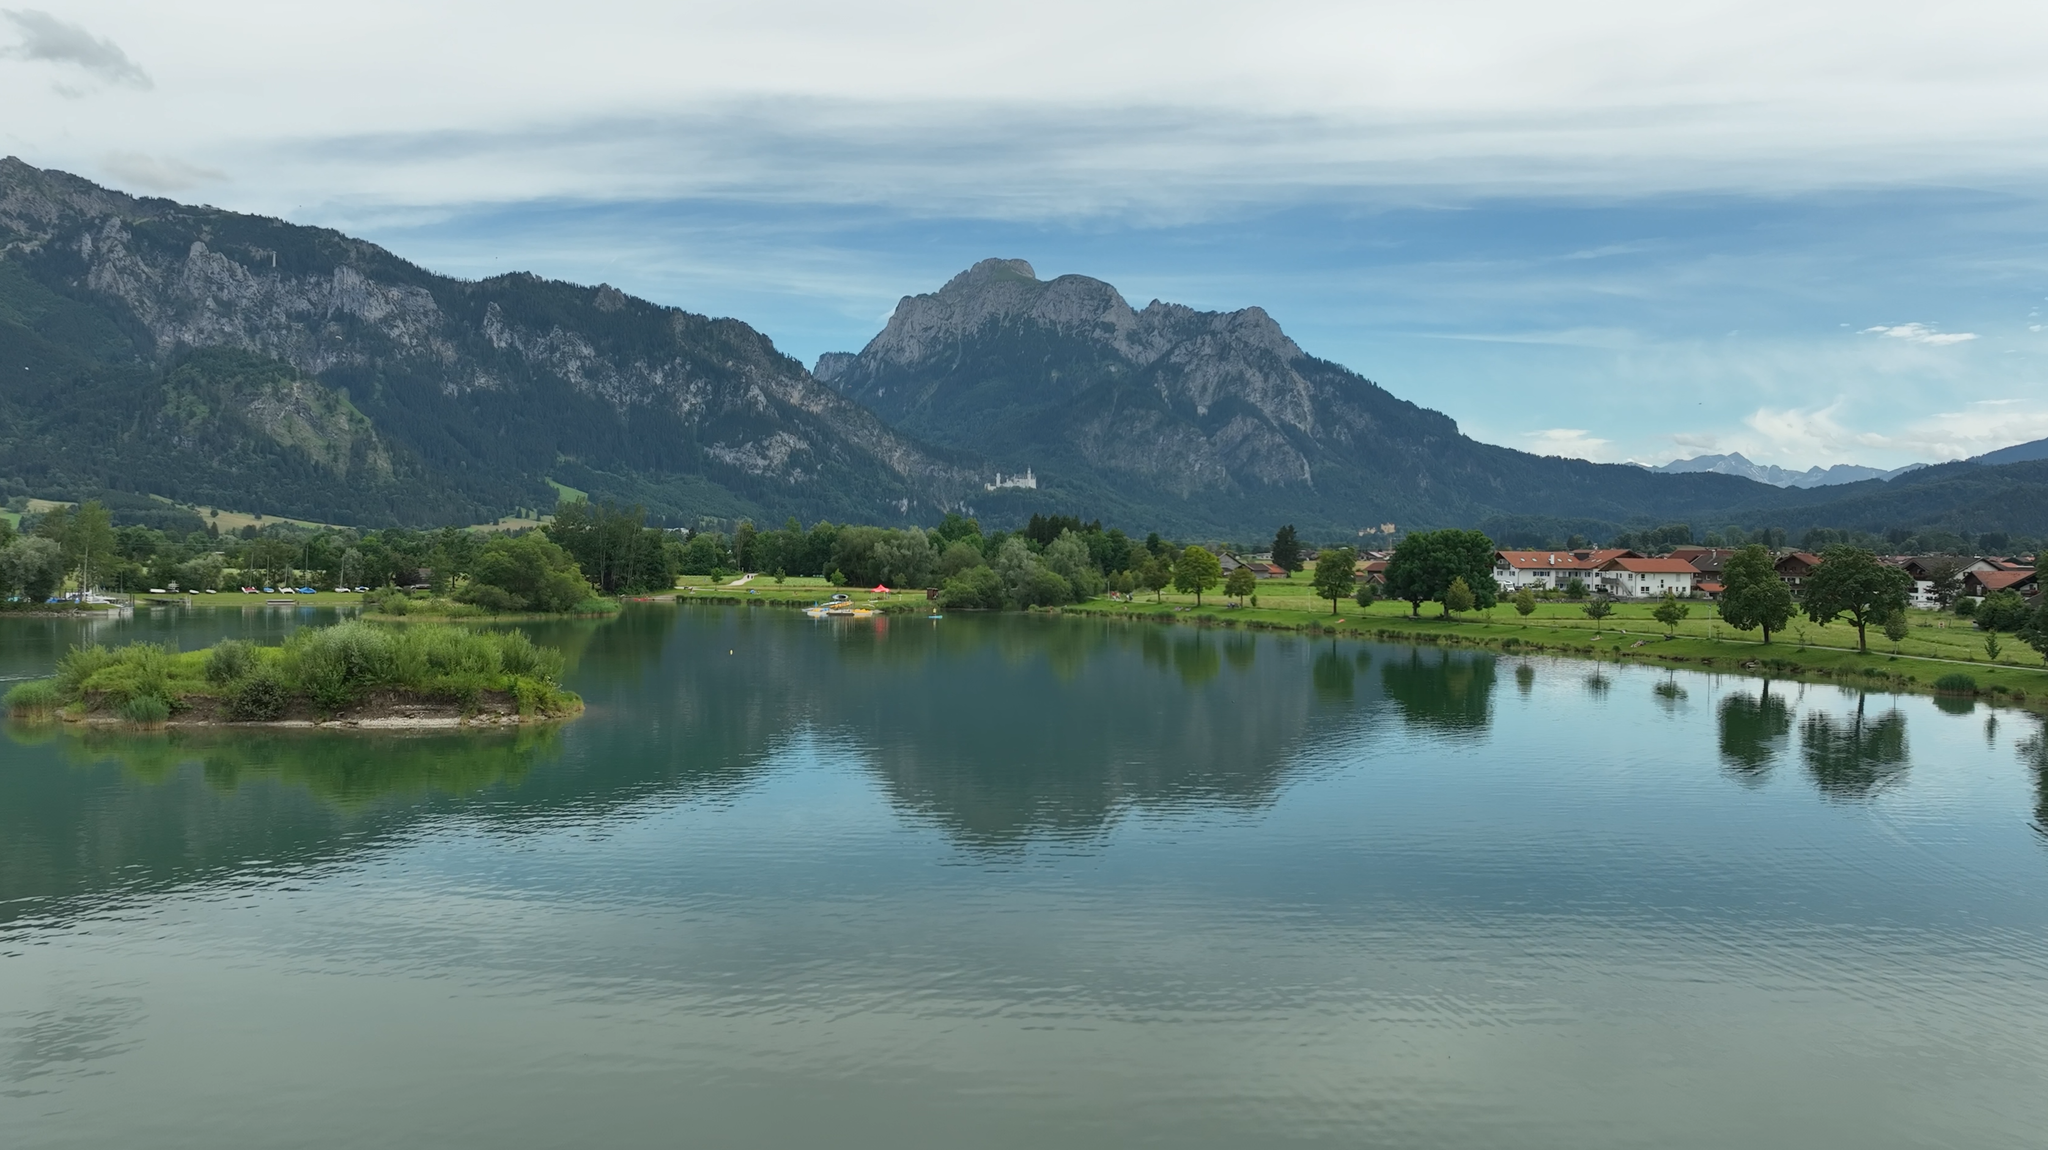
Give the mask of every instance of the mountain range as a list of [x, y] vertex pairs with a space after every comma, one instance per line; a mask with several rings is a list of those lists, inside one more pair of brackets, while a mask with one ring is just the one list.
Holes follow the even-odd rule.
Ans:
[[[11, 158], [0, 160], [0, 493], [61, 497], [87, 491], [142, 493], [190, 503], [342, 523], [461, 524], [550, 507], [563, 488], [642, 505], [667, 523], [824, 517], [878, 523], [929, 523], [955, 509], [1004, 524], [1043, 510], [1200, 538], [1256, 538], [1289, 521], [1313, 537], [1369, 539], [1389, 528], [1484, 525], [1507, 539], [1656, 522], [1834, 524], [1833, 506], [1876, 522], [1911, 483], [1910, 507], [1957, 530], [2018, 529], [2014, 499], [1985, 496], [2009, 468], [1964, 464], [1807, 491], [1710, 470], [1683, 475], [1520, 452], [1467, 438], [1452, 420], [1298, 347], [1262, 309], [1210, 313], [1156, 300], [1135, 309], [1109, 283], [1075, 274], [1042, 281], [1023, 260], [985, 259], [933, 292], [905, 297], [866, 348], [823, 356], [808, 370], [747, 324], [657, 305], [615, 290], [512, 274], [472, 282], [436, 275], [358, 238], [262, 217], [127, 195]], [[1954, 467], [1985, 473], [1955, 487]]]
[[555, 503], [557, 484], [645, 504], [669, 517], [793, 514], [910, 522], [933, 517], [973, 487], [975, 473], [903, 436], [827, 388], [750, 326], [639, 301], [608, 286], [582, 287], [518, 273], [472, 282], [434, 275], [360, 239], [265, 218], [124, 195], [8, 157], [0, 167], [0, 481], [41, 492], [107, 487], [244, 510], [343, 522], [465, 523]]
[[1739, 453], [1728, 453], [1677, 460], [1648, 469], [1669, 474], [1685, 474], [1707, 472], [1738, 476], [1777, 487], [1815, 488], [1869, 480], [1888, 480], [1927, 466], [1919, 462], [1888, 470], [1850, 464], [1839, 464], [1826, 467], [1814, 466], [1802, 472], [1771, 465], [1756, 464]]

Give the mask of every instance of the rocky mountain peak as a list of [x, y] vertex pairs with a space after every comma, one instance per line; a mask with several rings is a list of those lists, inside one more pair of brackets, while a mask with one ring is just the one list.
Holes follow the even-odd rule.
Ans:
[[971, 267], [955, 276], [941, 289], [941, 293], [969, 289], [990, 283], [1021, 279], [1035, 282], [1038, 278], [1030, 262], [1020, 259], [987, 258], [979, 261]]

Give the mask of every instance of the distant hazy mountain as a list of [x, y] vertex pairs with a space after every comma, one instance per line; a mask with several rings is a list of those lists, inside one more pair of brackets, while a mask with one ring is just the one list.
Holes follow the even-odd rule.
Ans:
[[1992, 465], [1998, 465], [2048, 459], [2048, 438], [1998, 449], [1973, 458], [1969, 462]]
[[1671, 462], [1648, 470], [1671, 474], [1714, 473], [1738, 476], [1777, 487], [1810, 488], [1845, 484], [1874, 479], [1887, 480], [1928, 466], [1917, 463], [1890, 470], [1841, 463], [1827, 468], [1816, 466], [1803, 472], [1753, 463], [1738, 453], [1707, 455]]
[[1681, 519], [1708, 509], [1768, 502], [1779, 492], [1725, 475], [1658, 475], [1636, 467], [1533, 455], [1471, 440], [1447, 416], [1399, 398], [1344, 367], [1306, 354], [1258, 307], [1221, 314], [1158, 301], [1136, 310], [1108, 283], [1074, 274], [1043, 282], [1024, 260], [982, 260], [933, 293], [903, 298], [884, 329], [860, 353], [823, 355], [813, 374], [907, 434], [981, 456], [993, 473], [1034, 473], [1037, 489], [985, 491], [969, 501], [988, 509], [1045, 508], [1176, 530], [1256, 536], [1290, 520], [1325, 537], [1380, 526], [1468, 525], [1499, 515]]
[[588, 288], [517, 273], [469, 283], [432, 274], [364, 241], [276, 220], [125, 195], [11, 158], [0, 160], [0, 482], [46, 495], [109, 487], [268, 513], [351, 522], [461, 523], [555, 502], [550, 481], [635, 502], [685, 522], [701, 515], [929, 521], [975, 486], [975, 473], [923, 448], [825, 387], [748, 325], [655, 305], [602, 285]]

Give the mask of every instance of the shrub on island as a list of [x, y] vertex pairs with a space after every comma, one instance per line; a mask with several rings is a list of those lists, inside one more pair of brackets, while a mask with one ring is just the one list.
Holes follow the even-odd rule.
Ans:
[[7, 711], [17, 719], [46, 719], [61, 711], [78, 718], [117, 717], [140, 726], [161, 726], [175, 715], [243, 722], [274, 721], [294, 714], [331, 715], [373, 700], [388, 704], [439, 703], [471, 713], [488, 704], [530, 718], [562, 718], [581, 711], [582, 701], [559, 685], [564, 660], [560, 650], [535, 646], [522, 631], [485, 632], [444, 625], [392, 627], [353, 621], [297, 631], [280, 647], [263, 647], [232, 639], [203, 651], [183, 652], [144, 642], [113, 648], [94, 645], [75, 647], [63, 657], [53, 678], [18, 685], [4, 697]]

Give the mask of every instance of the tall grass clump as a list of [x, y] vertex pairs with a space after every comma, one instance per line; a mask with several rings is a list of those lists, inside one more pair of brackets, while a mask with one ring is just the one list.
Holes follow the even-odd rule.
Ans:
[[161, 728], [168, 719], [171, 709], [169, 702], [161, 697], [150, 695], [136, 695], [123, 704], [120, 712], [123, 718], [138, 726], [146, 728]]
[[1976, 694], [1978, 689], [1976, 681], [1973, 676], [1965, 673], [1955, 672], [1942, 675], [1934, 681], [1933, 686], [1936, 691], [1954, 694]]
[[245, 678], [255, 670], [260, 658], [256, 646], [244, 640], [226, 640], [217, 644], [206, 653], [205, 676], [208, 682], [216, 686], [223, 686]]
[[56, 669], [55, 683], [65, 697], [74, 698], [83, 693], [87, 679], [117, 661], [114, 652], [99, 644], [87, 644], [74, 647], [59, 660]]
[[63, 697], [55, 680], [43, 679], [20, 683], [8, 691], [0, 703], [12, 718], [30, 721], [43, 721], [51, 718], [63, 704]]
[[285, 645], [280, 662], [286, 684], [322, 708], [333, 709], [347, 706], [374, 689], [399, 689], [472, 705], [482, 691], [506, 690], [544, 710], [556, 710], [567, 698], [557, 686], [564, 662], [558, 651], [535, 647], [523, 632], [478, 632], [452, 626], [434, 625], [392, 629], [352, 620], [329, 628], [297, 632]]
[[118, 706], [141, 696], [169, 701], [184, 692], [179, 681], [191, 677], [191, 658], [182, 656], [168, 645], [136, 643], [113, 649], [92, 645], [75, 647], [58, 662], [55, 683], [66, 700], [101, 700]]

